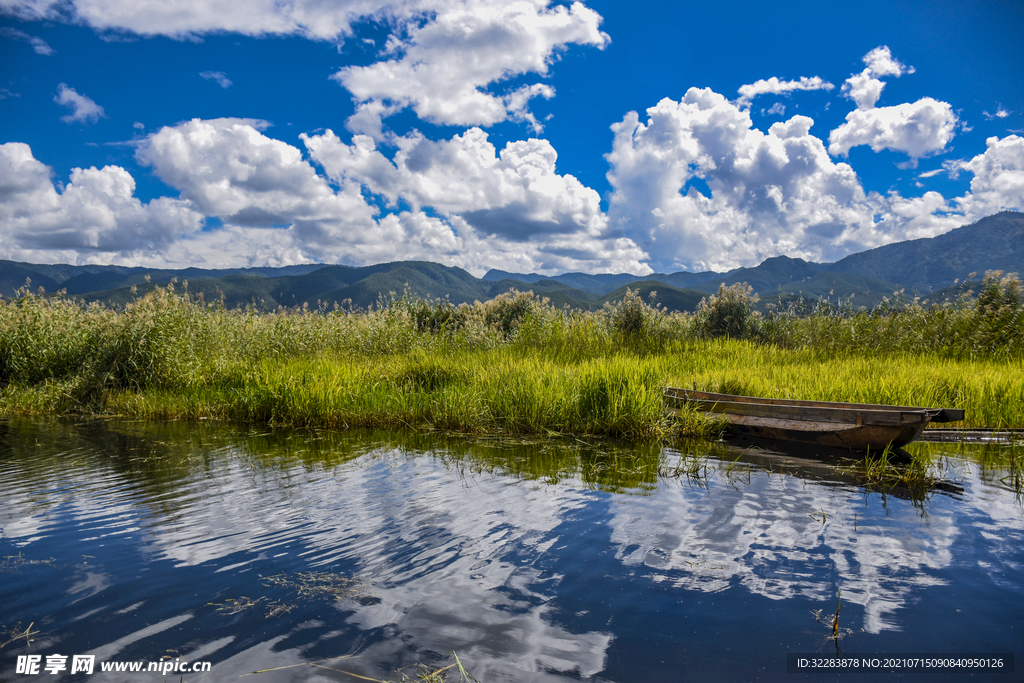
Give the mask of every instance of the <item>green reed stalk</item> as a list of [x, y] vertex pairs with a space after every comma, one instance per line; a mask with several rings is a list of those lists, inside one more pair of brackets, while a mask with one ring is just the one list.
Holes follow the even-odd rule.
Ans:
[[483, 303], [455, 306], [443, 300], [393, 296], [367, 311], [298, 308], [268, 312], [230, 310], [189, 295], [186, 283], [155, 289], [119, 310], [21, 291], [17, 298], [0, 300], [0, 414], [80, 413], [175, 419], [217, 419], [317, 426], [407, 427], [471, 433], [564, 434], [648, 438], [717, 434], [722, 425], [695, 414], [668, 419], [660, 397], [666, 384], [761, 396], [965, 408], [965, 427], [1024, 427], [1024, 330], [1018, 281], [990, 274], [977, 301], [927, 309], [915, 304], [868, 314], [823, 309], [806, 316], [758, 317], [744, 304], [745, 288], [724, 289], [693, 316], [668, 312], [631, 295], [597, 313], [557, 309], [527, 293], [512, 292]]

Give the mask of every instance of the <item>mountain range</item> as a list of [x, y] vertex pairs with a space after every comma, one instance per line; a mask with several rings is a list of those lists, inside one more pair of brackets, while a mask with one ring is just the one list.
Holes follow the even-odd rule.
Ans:
[[293, 265], [280, 268], [174, 269], [94, 265], [40, 264], [0, 261], [0, 294], [11, 296], [30, 279], [33, 290], [41, 286], [47, 293], [64, 289], [67, 295], [85, 300], [124, 304], [132, 299], [131, 285], [142, 291], [158, 284], [188, 280], [191, 293], [202, 292], [208, 301], [223, 297], [227, 307], [252, 304], [263, 310], [285, 306], [345, 303], [365, 308], [394, 292], [400, 295], [406, 289], [420, 296], [447, 297], [454, 303], [486, 300], [515, 288], [549, 298], [553, 304], [592, 310], [623, 297], [628, 286], [646, 297], [656, 290], [658, 303], [671, 310], [692, 311], [707, 294], [716, 292], [721, 284], [748, 283], [761, 298], [761, 306], [799, 299], [848, 299], [853, 306], [873, 306], [900, 288], [910, 295], [928, 296], [990, 270], [1024, 273], [1024, 213], [1004, 211], [936, 237], [895, 243], [848, 256], [838, 262], [821, 264], [782, 256], [767, 259], [758, 266], [723, 272], [681, 272], [651, 275], [566, 273], [554, 276], [513, 273], [493, 269], [478, 279], [464, 269], [426, 262], [406, 261], [360, 267], [320, 264]]

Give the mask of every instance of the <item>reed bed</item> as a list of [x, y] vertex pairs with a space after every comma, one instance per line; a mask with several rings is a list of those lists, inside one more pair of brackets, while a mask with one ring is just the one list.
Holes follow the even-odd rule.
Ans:
[[445, 300], [393, 295], [369, 310], [321, 307], [271, 311], [231, 310], [188, 294], [187, 283], [154, 288], [119, 310], [21, 290], [16, 297], [0, 300], [0, 412], [28, 414], [81, 413], [169, 419], [214, 419], [311, 426], [405, 427], [467, 433], [592, 435], [637, 438], [663, 438], [716, 434], [722, 425], [694, 414], [671, 420], [662, 413], [661, 392], [666, 384], [748, 395], [965, 408], [965, 427], [1024, 427], [1024, 299], [1018, 279], [990, 272], [975, 295], [966, 293], [943, 306], [922, 307], [918, 302], [888, 301], [876, 311], [851, 311], [832, 305], [759, 317], [746, 287], [723, 288], [691, 315], [668, 312], [632, 293], [619, 303], [594, 313], [555, 308], [529, 293], [511, 292], [487, 302], [455, 306]]

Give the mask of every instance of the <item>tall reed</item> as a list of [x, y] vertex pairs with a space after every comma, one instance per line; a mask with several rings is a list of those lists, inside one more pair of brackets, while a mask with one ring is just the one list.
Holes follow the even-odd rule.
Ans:
[[968, 411], [965, 426], [1024, 427], [1024, 298], [1017, 278], [989, 272], [975, 297], [965, 294], [951, 303], [928, 307], [894, 300], [871, 312], [821, 305], [803, 316], [791, 311], [761, 317], [752, 311], [750, 289], [737, 285], [707, 299], [695, 315], [668, 312], [630, 291], [622, 301], [595, 312], [556, 308], [530, 293], [512, 291], [485, 302], [455, 305], [446, 300], [393, 294], [367, 310], [305, 307], [264, 312], [248, 309], [231, 310], [188, 294], [187, 283], [158, 287], [117, 310], [21, 290], [17, 297], [0, 300], [0, 413], [81, 412], [322, 425], [408, 426], [469, 432], [595, 434], [644, 438], [713, 431], [721, 427], [696, 417], [671, 422], [661, 412], [661, 391], [665, 385], [692, 385], [732, 393], [827, 400], [961, 407]]

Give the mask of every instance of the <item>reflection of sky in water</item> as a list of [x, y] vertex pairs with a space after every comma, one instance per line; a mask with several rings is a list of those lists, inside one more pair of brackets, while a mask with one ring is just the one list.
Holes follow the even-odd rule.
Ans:
[[[407, 455], [383, 447], [337, 465], [257, 464], [240, 449], [228, 446], [162, 487], [85, 457], [80, 467], [21, 469], [16, 458], [0, 465], [0, 485], [9, 492], [0, 508], [0, 540], [4, 551], [49, 556], [55, 543], [98, 548], [95, 561], [74, 559], [61, 586], [67, 622], [89, 623], [72, 605], [121, 616], [136, 625], [91, 650], [112, 658], [161, 633], [192, 629], [183, 652], [216, 659], [213, 680], [317, 658], [319, 644], [355, 638], [360, 674], [387, 677], [388, 663], [416, 661], [416, 652], [456, 650], [480, 680], [540, 680], [595, 676], [606, 670], [615, 641], [631, 638], [610, 621], [575, 620], [565, 614], [565, 594], [581, 592], [580, 575], [589, 577], [598, 603], [601, 571], [627, 576], [638, 601], [657, 587], [711, 596], [739, 591], [771, 601], [802, 599], [827, 606], [841, 587], [845, 603], [861, 606], [861, 624], [846, 624], [873, 634], [904, 630], [903, 612], [925, 588], [947, 586], [969, 561], [972, 574], [1020, 594], [1024, 515], [1011, 494], [980, 481], [971, 465], [963, 467], [964, 497], [932, 496], [922, 511], [906, 501], [866, 494], [862, 489], [754, 469], [742, 476], [711, 475], [705, 488], [665, 479], [647, 496], [594, 492], [573, 476], [551, 483], [488, 472], [470, 474], [428, 455]], [[340, 568], [363, 579], [366, 599], [328, 605], [317, 619], [272, 622], [277, 631], [255, 638], [236, 633], [195, 634], [205, 621], [195, 615], [225, 593], [257, 595], [257, 575], [278, 572]], [[196, 596], [190, 604], [152, 616], [146, 615], [170, 583]], [[271, 680], [332, 680], [330, 672], [288, 671]], [[95, 601], [120, 590], [127, 581], [134, 592], [100, 610]], [[955, 552], [969, 537], [973, 556], [961, 559]], [[21, 594], [15, 609], [30, 611]], [[136, 575], [120, 575], [129, 564]]]
[[737, 581], [751, 592], [777, 601], [799, 596], [825, 602], [833, 597], [838, 583], [847, 602], [865, 606], [863, 629], [872, 633], [899, 626], [888, 617], [903, 605], [911, 588], [943, 583], [932, 571], [950, 566], [950, 546], [958, 530], [952, 515], [934, 511], [923, 521], [910, 506], [900, 506], [897, 516], [886, 516], [876, 503], [866, 505], [861, 491], [813, 485], [795, 477], [757, 473], [738, 485], [722, 478], [711, 481], [708, 491], [664, 486], [655, 497], [621, 499], [612, 522], [612, 540], [617, 546], [617, 556], [625, 565], [647, 565], [657, 578], [688, 589], [710, 592], [729, 590]]

